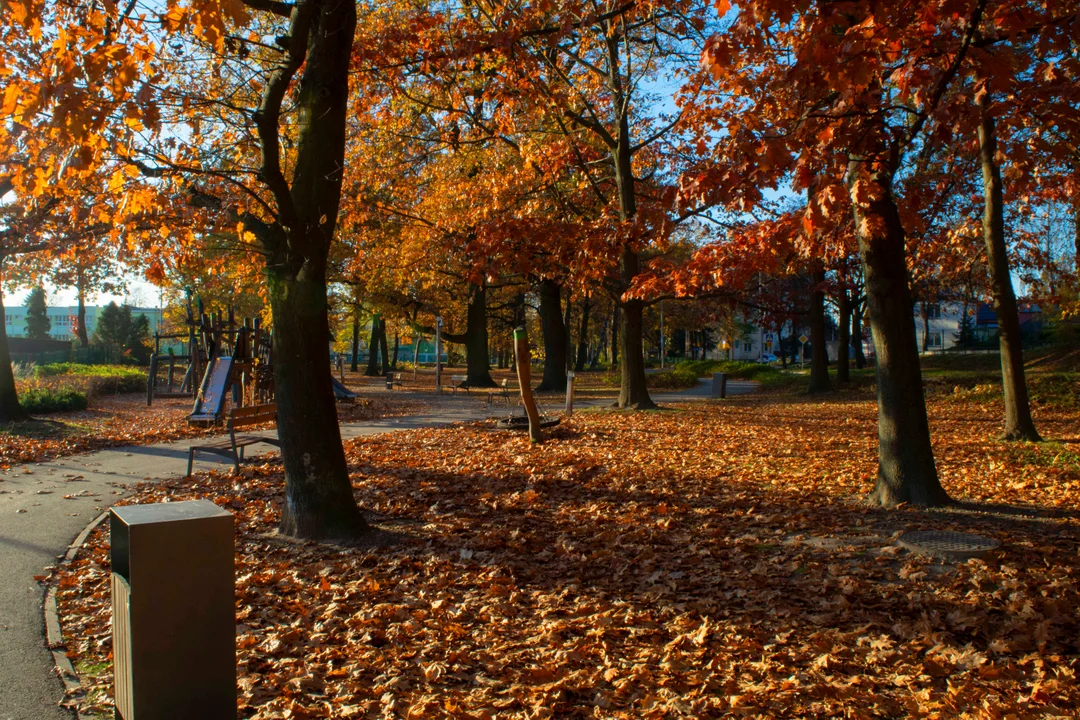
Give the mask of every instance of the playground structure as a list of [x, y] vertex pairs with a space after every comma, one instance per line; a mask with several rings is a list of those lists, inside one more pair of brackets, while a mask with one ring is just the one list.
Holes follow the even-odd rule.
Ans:
[[232, 408], [263, 406], [272, 403], [274, 398], [274, 385], [272, 363], [272, 340], [270, 332], [263, 330], [258, 318], [245, 318], [240, 326], [236, 324], [230, 311], [228, 322], [224, 323], [217, 317], [211, 317], [209, 324], [203, 323], [205, 340], [208, 360], [199, 391], [195, 396], [192, 412], [188, 417], [190, 424], [211, 425], [220, 423], [224, 417], [226, 401], [231, 398]]
[[[226, 402], [231, 399], [233, 409], [273, 403], [272, 342], [271, 332], [263, 329], [258, 318], [246, 318], [238, 324], [231, 308], [226, 316], [216, 313], [205, 313], [199, 300], [197, 318], [189, 300], [186, 321], [187, 333], [155, 334], [155, 351], [151, 358], [147, 382], [147, 406], [156, 398], [192, 398], [194, 402], [189, 420], [192, 424], [207, 425], [220, 423], [224, 417]], [[161, 352], [162, 341], [181, 340], [187, 343], [187, 353]], [[178, 382], [178, 374], [182, 367], [184, 376]]]

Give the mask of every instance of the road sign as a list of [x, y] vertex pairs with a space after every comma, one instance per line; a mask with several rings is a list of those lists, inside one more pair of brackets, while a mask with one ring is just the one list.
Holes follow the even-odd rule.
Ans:
[[799, 336], [799, 342], [804, 344], [808, 342], [809, 338], [804, 334]]

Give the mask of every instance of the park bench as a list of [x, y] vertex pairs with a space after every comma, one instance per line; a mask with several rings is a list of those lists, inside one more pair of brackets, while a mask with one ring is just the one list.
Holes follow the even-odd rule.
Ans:
[[226, 426], [229, 435], [228, 439], [213, 440], [189, 447], [188, 470], [186, 475], [191, 476], [196, 451], [219, 455], [233, 460], [235, 472], [239, 473], [240, 463], [243, 459], [245, 447], [260, 443], [266, 443], [280, 448], [280, 440], [276, 437], [250, 434], [237, 435], [235, 429], [267, 423], [276, 423], [277, 417], [276, 403], [246, 407], [234, 408], [229, 411]]
[[504, 399], [507, 405], [512, 405], [509, 383], [509, 378], [504, 378], [497, 388], [488, 392], [487, 403], [489, 406], [498, 398]]
[[452, 390], [455, 392], [459, 389], [463, 389], [468, 393], [470, 389], [467, 380], [467, 375], [453, 375], [450, 377]]
[[399, 389], [403, 387], [405, 382], [404, 377], [404, 373], [400, 372], [388, 372], [386, 376], [387, 389], [393, 389], [396, 385]]

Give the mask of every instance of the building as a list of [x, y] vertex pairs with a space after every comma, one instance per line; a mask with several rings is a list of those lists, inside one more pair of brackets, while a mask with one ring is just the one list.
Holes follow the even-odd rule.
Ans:
[[[927, 339], [925, 346], [927, 352], [939, 352], [957, 348], [996, 348], [998, 341], [998, 325], [996, 313], [992, 305], [988, 303], [971, 304], [965, 307], [962, 303], [932, 303], [925, 306], [926, 316], [924, 320], [922, 304], [915, 306], [916, 339], [921, 352], [924, 347], [924, 334]], [[1029, 346], [1039, 343], [1044, 330], [1043, 312], [1039, 306], [1031, 303], [1018, 303], [1018, 315], [1022, 345]], [[967, 314], [968, 337], [963, 337], [965, 310]]]
[[[46, 311], [51, 322], [49, 334], [52, 339], [63, 341], [69, 341], [77, 339], [76, 331], [78, 314], [78, 306], [49, 306]], [[26, 337], [26, 317], [27, 307], [6, 307], [5, 327], [8, 337]], [[132, 317], [146, 316], [149, 323], [151, 336], [157, 331], [162, 311], [156, 308], [142, 308], [132, 307]], [[103, 306], [85, 306], [85, 316], [88, 336], [92, 338], [96, 328], [97, 318]]]

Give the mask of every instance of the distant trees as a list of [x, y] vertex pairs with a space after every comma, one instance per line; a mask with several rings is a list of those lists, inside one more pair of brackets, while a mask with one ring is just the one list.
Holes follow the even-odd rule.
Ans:
[[30, 292], [27, 299], [26, 336], [31, 339], [49, 339], [49, 332], [51, 328], [51, 321], [48, 316], [46, 293], [42, 287], [35, 287]]
[[139, 364], [146, 363], [149, 359], [150, 350], [149, 345], [150, 326], [146, 316], [133, 316], [132, 308], [128, 305], [117, 306], [114, 301], [103, 308], [98, 318], [94, 341], [105, 348], [107, 361], [112, 362], [126, 359]]

